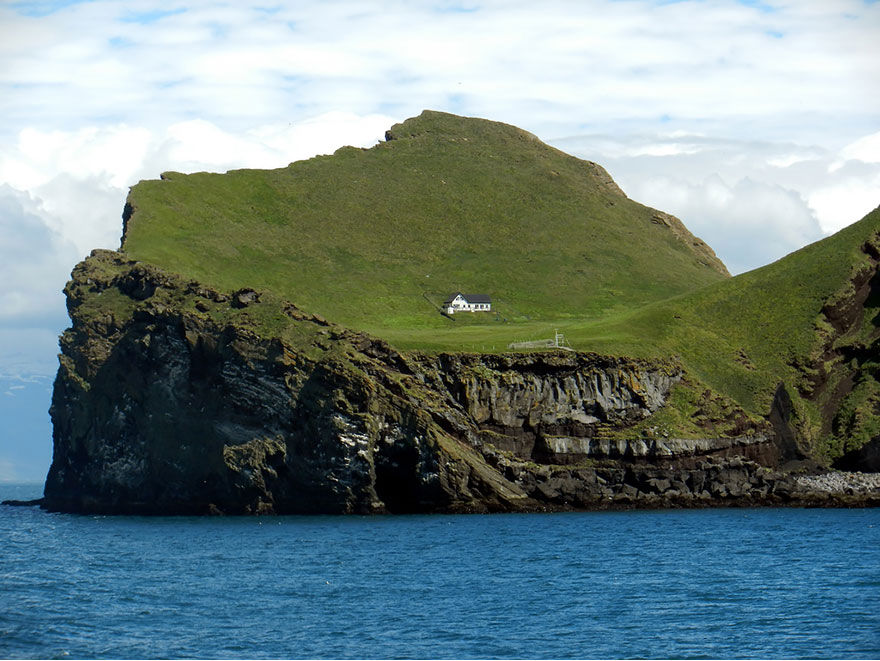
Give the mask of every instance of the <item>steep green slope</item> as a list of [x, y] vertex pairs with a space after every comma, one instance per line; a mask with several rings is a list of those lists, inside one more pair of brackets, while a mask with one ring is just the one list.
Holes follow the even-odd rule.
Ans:
[[[505, 124], [428, 111], [389, 130], [387, 141], [367, 150], [346, 147], [327, 157], [318, 157], [273, 171], [239, 170], [222, 175], [166, 173], [161, 181], [141, 181], [130, 193], [123, 250], [133, 257], [222, 288], [252, 287], [270, 289], [307, 309], [354, 328], [365, 329], [408, 347], [473, 348], [473, 335], [488, 332], [497, 347], [561, 321], [604, 318], [726, 278], [726, 269], [706, 245], [691, 235], [678, 220], [627, 199], [602, 168], [549, 147], [530, 134]], [[454, 323], [440, 315], [435, 306], [454, 290], [491, 294], [496, 314], [460, 315]]]
[[678, 355], [690, 372], [718, 391], [728, 395], [754, 414], [767, 414], [777, 385], [783, 382], [793, 398], [802, 436], [816, 450], [833, 457], [880, 434], [880, 388], [877, 380], [880, 357], [880, 274], [880, 207], [861, 220], [830, 237], [810, 245], [774, 263], [674, 299], [655, 304], [611, 322], [570, 328], [567, 332], [577, 346], [615, 353]]

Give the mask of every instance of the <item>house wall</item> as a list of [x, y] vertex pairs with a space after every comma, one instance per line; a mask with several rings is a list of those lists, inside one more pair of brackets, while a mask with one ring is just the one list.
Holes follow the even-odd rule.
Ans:
[[473, 304], [468, 302], [460, 296], [457, 296], [447, 308], [447, 313], [453, 313], [456, 311], [468, 311], [472, 312], [477, 311], [491, 311], [491, 303], [479, 303]]

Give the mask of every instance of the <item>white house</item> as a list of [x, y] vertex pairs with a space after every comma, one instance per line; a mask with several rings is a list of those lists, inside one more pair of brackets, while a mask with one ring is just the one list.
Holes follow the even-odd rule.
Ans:
[[491, 299], [489, 295], [483, 294], [464, 294], [457, 292], [449, 297], [444, 303], [444, 307], [448, 315], [460, 311], [467, 311], [471, 312], [484, 311], [486, 312], [491, 311]]

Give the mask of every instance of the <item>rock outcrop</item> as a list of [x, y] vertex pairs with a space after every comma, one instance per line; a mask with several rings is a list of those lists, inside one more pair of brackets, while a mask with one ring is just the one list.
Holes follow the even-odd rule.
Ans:
[[50, 510], [115, 513], [248, 513], [525, 511], [578, 508], [685, 506], [835, 501], [835, 493], [807, 489], [776, 469], [783, 456], [771, 424], [755, 424], [738, 435], [700, 438], [648, 437], [633, 429], [662, 409], [684, 372], [676, 363], [568, 353], [486, 355], [401, 353], [380, 340], [340, 328], [264, 291], [219, 292], [109, 251], [96, 251], [75, 269], [66, 291], [72, 327], [64, 333], [51, 411], [54, 427], [54, 454], [42, 505]]
[[809, 355], [795, 362], [802, 375], [799, 386], [801, 394], [817, 404], [821, 418], [817, 435], [833, 438], [839, 453], [837, 464], [840, 468], [878, 470], [877, 448], [880, 441], [880, 424], [880, 376], [876, 367], [880, 346], [880, 232], [873, 232], [859, 248], [861, 259], [854, 264], [849, 278], [837, 293], [824, 302], [815, 326], [815, 342]]

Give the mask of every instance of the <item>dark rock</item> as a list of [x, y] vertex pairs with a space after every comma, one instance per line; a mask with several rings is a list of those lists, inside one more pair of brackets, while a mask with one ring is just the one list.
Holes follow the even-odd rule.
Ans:
[[798, 446], [792, 425], [793, 403], [790, 396], [783, 383], [779, 383], [772, 402], [768, 419], [775, 432], [781, 461], [804, 459], [804, 455]]
[[237, 291], [233, 294], [231, 303], [234, 308], [243, 308], [260, 301], [260, 294], [252, 289], [246, 288]]
[[25, 500], [18, 500], [14, 499], [6, 500], [2, 501], [1, 505], [15, 506], [26, 507], [39, 506], [43, 504], [43, 498], [37, 498], [39, 499]]
[[662, 479], [654, 478], [650, 478], [647, 482], [651, 492], [661, 494], [667, 491], [672, 487], [672, 483], [669, 479], [661, 478]]
[[868, 472], [880, 472], [880, 437], [876, 437], [860, 448], [846, 453], [835, 462], [834, 466], [840, 470]]

